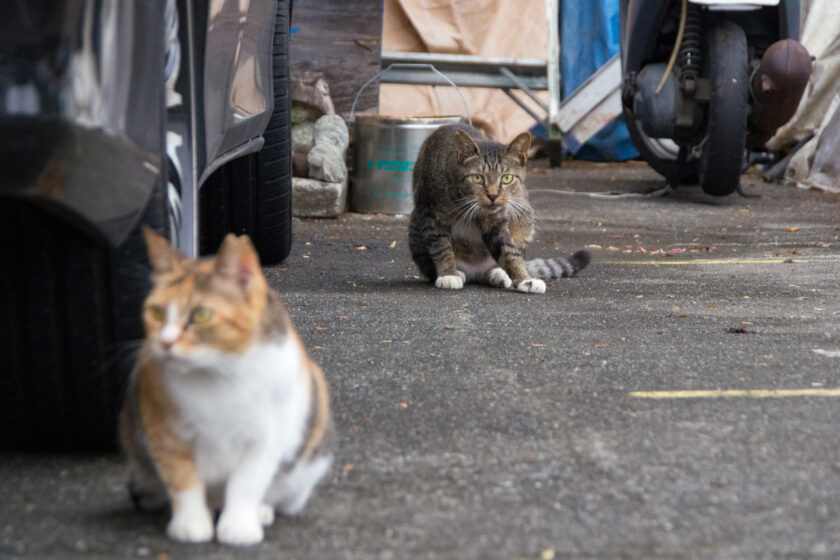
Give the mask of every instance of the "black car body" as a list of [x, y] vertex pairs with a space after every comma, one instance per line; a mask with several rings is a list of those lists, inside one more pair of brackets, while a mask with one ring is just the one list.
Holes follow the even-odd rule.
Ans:
[[167, 235], [186, 255], [214, 252], [226, 231], [251, 234], [265, 264], [286, 258], [290, 249], [291, 183], [288, 65], [289, 2], [270, 0], [29, 0], [9, 4], [0, 20], [0, 314], [5, 321], [0, 343], [4, 360], [0, 392], [0, 447], [34, 448], [107, 447], [113, 443], [113, 419], [136, 346], [142, 335], [138, 312], [149, 287], [148, 268], [139, 230], [144, 223]]

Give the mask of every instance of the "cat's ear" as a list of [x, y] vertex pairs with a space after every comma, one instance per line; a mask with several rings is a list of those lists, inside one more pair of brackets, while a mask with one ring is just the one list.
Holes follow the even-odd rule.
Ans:
[[245, 295], [250, 294], [255, 284], [255, 279], [261, 275], [261, 269], [258, 255], [249, 238], [245, 235], [238, 237], [231, 233], [225, 237], [215, 258], [215, 270], [218, 275], [236, 283]]
[[462, 161], [471, 156], [480, 155], [480, 150], [474, 139], [469, 134], [462, 130], [458, 130], [455, 135], [454, 140], [458, 161]]
[[182, 255], [170, 245], [169, 241], [149, 227], [144, 225], [142, 228], [143, 235], [145, 239], [148, 255], [154, 276], [159, 276], [175, 272], [179, 272], [182, 270], [181, 263]]
[[529, 148], [531, 144], [531, 138], [530, 133], [526, 131], [520, 134], [507, 145], [504, 151], [505, 155], [515, 158], [521, 165], [525, 165]]

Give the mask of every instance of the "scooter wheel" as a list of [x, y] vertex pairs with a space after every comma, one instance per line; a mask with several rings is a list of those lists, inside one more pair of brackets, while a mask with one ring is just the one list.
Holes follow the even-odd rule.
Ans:
[[707, 54], [704, 60], [710, 84], [710, 96], [708, 118], [708, 135], [704, 144], [699, 166], [700, 186], [705, 193], [714, 196], [725, 196], [735, 191], [739, 185], [746, 141], [749, 94], [749, 83], [747, 41], [744, 31], [735, 23], [726, 20], [716, 23], [707, 36]]

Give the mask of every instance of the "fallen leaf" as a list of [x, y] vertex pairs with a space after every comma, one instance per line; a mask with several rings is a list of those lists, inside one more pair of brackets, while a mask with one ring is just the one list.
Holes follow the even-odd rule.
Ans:
[[380, 342], [384, 343], [392, 343], [392, 340], [390, 339], [385, 339]]
[[319, 326], [315, 326], [315, 330], [321, 331], [325, 331], [329, 329], [326, 327]]
[[546, 549], [541, 552], [540, 559], [543, 560], [554, 560], [556, 554], [554, 549]]
[[586, 246], [586, 248], [595, 249], [601, 249], [602, 247], [602, 246], [595, 244], [590, 244]]
[[677, 316], [679, 318], [687, 318], [687, 315], [686, 314], [682, 314]]
[[687, 250], [683, 248], [673, 248], [672, 247], [671, 252], [675, 253], [679, 253], [684, 252]]
[[597, 348], [601, 348], [609, 346], [606, 344], [595, 344], [594, 346]]
[[612, 251], [620, 251], [621, 249], [617, 247], [613, 246], [609, 246], [608, 245], [607, 250]]
[[786, 228], [785, 231], [788, 232], [798, 232], [800, 228], [798, 227], [792, 227], [790, 228]]
[[545, 344], [532, 343], [531, 346], [534, 347], [545, 347]]
[[395, 248], [397, 242], [396, 241], [395, 239], [389, 246], [389, 248]]
[[398, 405], [402, 408], [408, 408], [408, 404], [406, 402], [402, 402]]
[[343, 466], [343, 471], [346, 472], [352, 471], [354, 469], [354, 465], [348, 463]]
[[443, 326], [444, 330], [446, 330], [453, 331], [457, 329], [455, 327], [447, 326]]
[[360, 245], [353, 247], [357, 250], [367, 250], [368, 248], [367, 246], [363, 245]]

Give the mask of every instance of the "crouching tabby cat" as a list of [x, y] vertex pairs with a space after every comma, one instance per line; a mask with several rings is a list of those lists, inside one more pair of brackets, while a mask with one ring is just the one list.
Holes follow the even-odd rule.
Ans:
[[429, 136], [421, 147], [413, 174], [414, 209], [410, 219], [409, 243], [413, 258], [423, 274], [439, 288], [461, 289], [465, 281], [482, 282], [496, 287], [511, 288], [530, 293], [544, 293], [545, 281], [574, 275], [590, 262], [590, 254], [583, 249], [566, 258], [523, 260], [524, 249], [534, 236], [534, 212], [528, 201], [525, 185], [527, 152], [530, 146], [529, 132], [522, 133], [506, 146], [486, 139], [477, 129], [461, 124], [442, 127]]
[[[145, 234], [155, 285], [143, 308], [146, 336], [120, 418], [120, 440], [132, 468], [131, 496], [140, 507], [169, 502], [172, 511], [166, 534], [175, 541], [208, 542], [215, 535], [219, 542], [241, 545], [257, 543], [263, 539], [263, 527], [273, 523], [275, 508], [287, 515], [301, 511], [315, 485], [331, 466], [333, 433], [325, 378], [318, 366], [309, 359], [276, 293], [268, 287], [249, 238], [227, 235], [215, 259], [197, 261], [184, 258], [161, 237], [146, 228]], [[215, 530], [211, 508], [222, 507]]]

